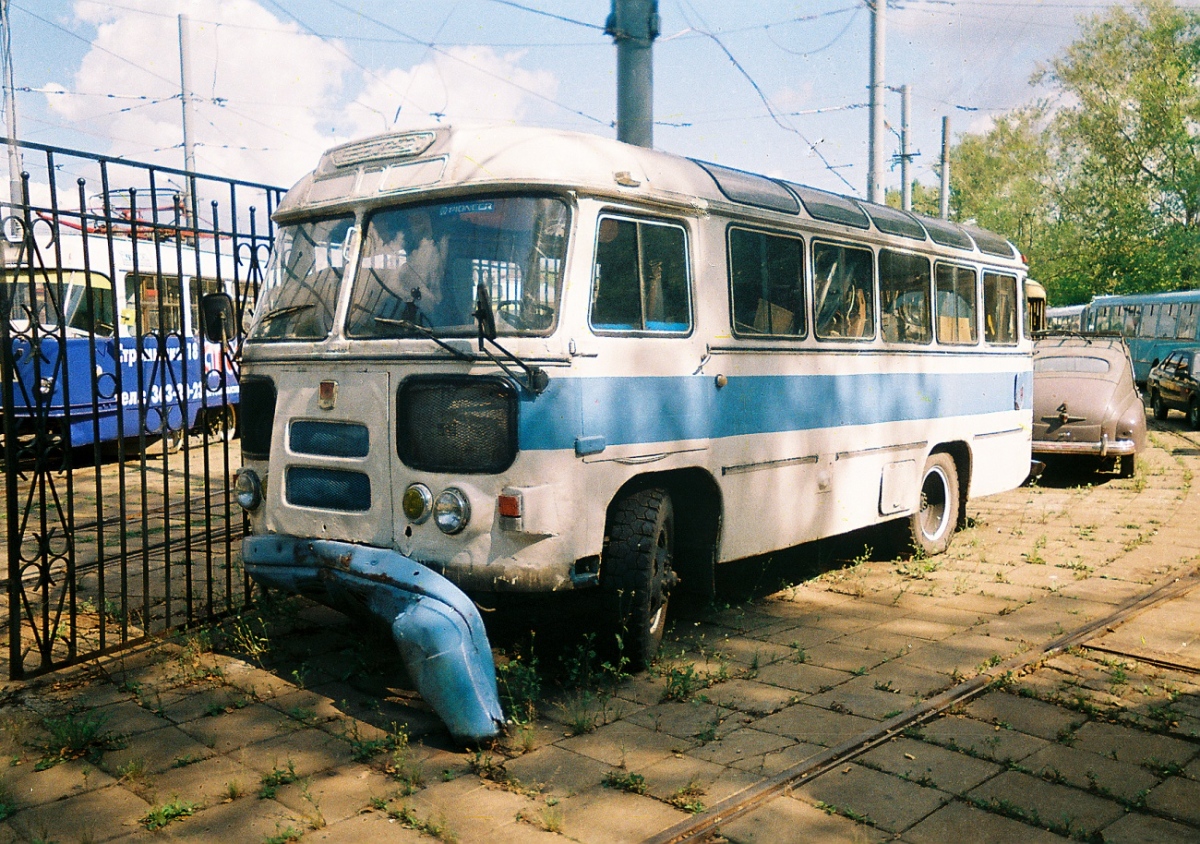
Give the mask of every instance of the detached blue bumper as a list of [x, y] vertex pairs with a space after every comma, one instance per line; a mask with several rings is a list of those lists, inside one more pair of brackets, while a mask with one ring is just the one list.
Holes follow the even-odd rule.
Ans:
[[425, 566], [393, 551], [341, 542], [273, 535], [248, 537], [243, 541], [243, 560], [249, 575], [265, 586], [298, 593], [355, 616], [365, 610], [389, 625], [405, 664], [421, 695], [434, 709], [457, 739], [477, 742], [497, 735], [503, 722], [491, 650], [481, 618], [473, 602], [451, 582]]

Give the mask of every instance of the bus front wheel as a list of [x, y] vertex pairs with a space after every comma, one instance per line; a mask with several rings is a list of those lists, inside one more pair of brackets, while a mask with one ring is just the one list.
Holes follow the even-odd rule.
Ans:
[[601, 584], [609, 604], [609, 617], [616, 625], [621, 640], [623, 654], [632, 670], [642, 670], [656, 657], [665, 630], [669, 591], [676, 579], [672, 568], [674, 549], [674, 516], [671, 498], [663, 489], [649, 489], [631, 494], [617, 503], [610, 513], [601, 568]]
[[922, 475], [919, 505], [916, 512], [907, 519], [907, 538], [914, 553], [930, 557], [947, 551], [958, 522], [959, 500], [959, 485], [957, 469], [952, 457], [945, 453], [931, 454], [926, 462]]

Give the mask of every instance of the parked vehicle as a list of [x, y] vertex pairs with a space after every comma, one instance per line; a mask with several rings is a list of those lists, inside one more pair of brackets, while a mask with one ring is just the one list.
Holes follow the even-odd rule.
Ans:
[[1146, 423], [1144, 406], [1133, 376], [1133, 364], [1126, 344], [1121, 336], [1050, 332], [1035, 340], [1033, 366], [1033, 455], [1046, 457], [1069, 456], [1095, 460], [1102, 469], [1118, 468], [1121, 478], [1131, 478], [1136, 473], [1136, 457], [1146, 444]]
[[1196, 366], [1200, 356], [1195, 349], [1178, 349], [1169, 353], [1164, 360], [1151, 370], [1147, 383], [1155, 419], [1166, 420], [1171, 409], [1177, 409], [1185, 413], [1192, 428], [1200, 431], [1200, 381], [1197, 376]]
[[[921, 554], [942, 553], [965, 516], [967, 500], [1019, 486], [1030, 472], [1031, 346], [1025, 326], [1025, 267], [1016, 248], [995, 234], [724, 167], [577, 133], [506, 127], [475, 130], [442, 128], [381, 136], [334, 148], [282, 201], [275, 214], [279, 234], [242, 360], [243, 466], [236, 483], [253, 531], [242, 548], [247, 571], [262, 582], [377, 606], [382, 614], [425, 600], [438, 575], [465, 593], [590, 591], [636, 668], [654, 659], [675, 588], [711, 593], [715, 565], [884, 522], [894, 522]], [[411, 610], [391, 624], [407, 660], [414, 650]], [[466, 671], [485, 677], [491, 656], [477, 648]], [[457, 724], [464, 735], [487, 734], [487, 720]], [[474, 618], [447, 639], [469, 641], [477, 629]]]
[[1095, 296], [1082, 312], [1078, 326], [1083, 331], [1120, 333], [1125, 339], [1134, 363], [1135, 380], [1140, 386], [1146, 383], [1150, 370], [1173, 349], [1200, 347], [1200, 290], [1155, 293]]

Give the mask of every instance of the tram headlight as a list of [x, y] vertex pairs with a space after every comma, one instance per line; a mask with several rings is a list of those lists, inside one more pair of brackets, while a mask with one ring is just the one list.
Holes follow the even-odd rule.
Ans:
[[406, 488], [402, 500], [402, 509], [405, 515], [411, 523], [420, 525], [427, 521], [433, 510], [433, 496], [430, 490], [425, 485], [418, 483], [413, 483]]
[[438, 495], [433, 505], [433, 518], [438, 528], [447, 535], [452, 535], [461, 532], [469, 522], [470, 510], [469, 502], [464, 493], [455, 488], [449, 488]]
[[262, 502], [263, 496], [261, 481], [257, 473], [250, 469], [243, 468], [237, 471], [235, 478], [235, 495], [239, 505], [247, 511], [252, 511], [258, 508]]

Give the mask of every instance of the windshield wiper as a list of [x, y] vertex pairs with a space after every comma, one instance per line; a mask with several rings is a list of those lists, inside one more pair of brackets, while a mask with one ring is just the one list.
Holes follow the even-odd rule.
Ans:
[[549, 378], [546, 372], [539, 367], [529, 365], [499, 344], [496, 340], [497, 330], [487, 288], [482, 282], [477, 285], [476, 308], [472, 313], [478, 324], [478, 342], [479, 350], [498, 366], [511, 378], [521, 384], [522, 380], [505, 363], [490, 352], [485, 346], [485, 340], [491, 343], [507, 358], [516, 364], [523, 370], [525, 376], [523, 386], [535, 395], [540, 395], [548, 386]]
[[440, 339], [432, 330], [408, 320], [374, 316], [374, 322], [381, 324], [395, 326], [414, 332], [433, 341], [440, 347], [450, 352], [459, 358], [474, 363], [475, 358], [463, 352]]
[[285, 316], [313, 308], [314, 303], [306, 303], [279, 307], [269, 311], [261, 317], [261, 321], [266, 322]]

